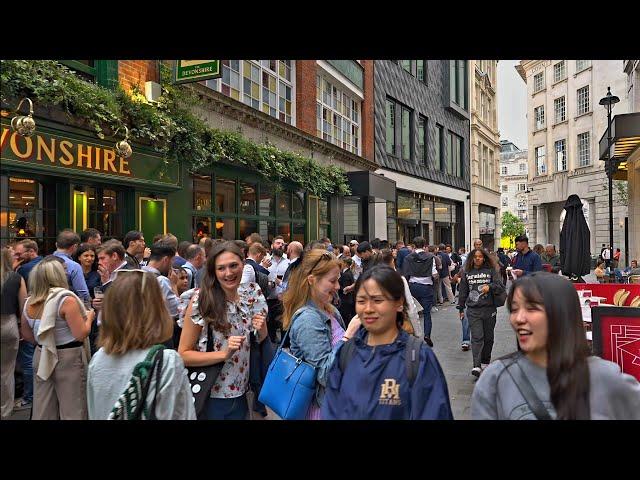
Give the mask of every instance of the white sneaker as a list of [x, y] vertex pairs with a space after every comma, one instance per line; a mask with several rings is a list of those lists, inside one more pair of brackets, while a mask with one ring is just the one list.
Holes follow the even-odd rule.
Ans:
[[482, 371], [483, 370], [479, 367], [475, 367], [471, 369], [471, 374], [477, 378], [481, 375]]
[[438, 310], [438, 308], [434, 306], [433, 306], [431, 310], [433, 312], [437, 312]]

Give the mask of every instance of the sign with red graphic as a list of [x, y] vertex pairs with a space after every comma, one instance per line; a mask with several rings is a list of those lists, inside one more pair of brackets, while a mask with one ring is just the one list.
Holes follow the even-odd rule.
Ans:
[[613, 362], [619, 365], [622, 371], [633, 376], [640, 381], [640, 308], [626, 307], [608, 307], [596, 307], [592, 308], [593, 342], [594, 353], [602, 358]]

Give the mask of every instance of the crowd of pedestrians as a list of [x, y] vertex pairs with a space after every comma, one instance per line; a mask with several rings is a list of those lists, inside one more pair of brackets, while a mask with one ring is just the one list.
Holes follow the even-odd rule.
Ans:
[[[640, 418], [640, 384], [612, 363], [591, 356], [586, 345], [577, 294], [570, 282], [560, 275], [559, 257], [553, 245], [529, 247], [527, 236], [516, 237], [516, 252], [488, 251], [478, 239], [470, 251], [445, 244], [429, 245], [422, 236], [392, 245], [381, 239], [335, 245], [327, 238], [305, 244], [278, 236], [268, 241], [255, 232], [243, 240], [201, 239], [196, 243], [181, 241], [170, 233], [156, 235], [149, 245], [141, 231], [130, 231], [121, 239], [106, 239], [94, 228], [79, 233], [66, 229], [58, 234], [55, 251], [43, 257], [36, 242], [28, 238], [2, 248], [2, 418], [29, 407], [32, 419], [195, 419], [228, 420], [267, 417], [267, 407], [258, 400], [279, 348], [316, 372], [305, 419], [453, 419], [446, 379], [434, 351], [432, 312], [453, 304], [459, 312], [461, 331], [460, 350], [472, 350], [470, 374], [476, 381], [472, 402], [472, 417], [496, 419], [531, 418], [585, 419], [590, 418]], [[519, 351], [502, 359], [491, 358], [498, 307], [506, 304]], [[522, 393], [515, 367], [530, 381], [540, 401], [536, 402]]]

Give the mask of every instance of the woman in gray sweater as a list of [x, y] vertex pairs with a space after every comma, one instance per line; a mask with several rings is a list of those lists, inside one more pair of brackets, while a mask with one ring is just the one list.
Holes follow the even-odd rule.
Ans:
[[590, 355], [582, 323], [581, 311], [577, 294], [571, 283], [564, 277], [544, 272], [536, 272], [515, 281], [507, 299], [511, 325], [516, 333], [521, 351], [493, 363], [488, 367], [476, 384], [472, 398], [471, 413], [473, 419], [561, 419], [572, 420], [595, 419], [640, 419], [640, 383], [632, 376], [622, 373], [617, 364]]

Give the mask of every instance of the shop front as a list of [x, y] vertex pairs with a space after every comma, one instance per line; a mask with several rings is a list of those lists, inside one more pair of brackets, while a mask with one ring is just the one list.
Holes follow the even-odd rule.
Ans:
[[[398, 190], [397, 197], [397, 209], [395, 219], [392, 215], [393, 211], [392, 205], [388, 212], [389, 230], [396, 228], [396, 238], [410, 244], [416, 236], [422, 236], [429, 245], [437, 245], [441, 243], [464, 246], [464, 226], [462, 220], [464, 216], [464, 208], [463, 203], [416, 192]], [[389, 236], [393, 237], [390, 231]]]
[[496, 220], [496, 208], [486, 205], [480, 204], [478, 208], [479, 212], [479, 238], [482, 240], [484, 248], [492, 251], [496, 250], [495, 240]]
[[69, 228], [79, 232], [89, 227], [99, 229], [104, 239], [115, 238], [122, 239], [126, 232], [133, 229], [142, 230], [149, 241], [156, 233], [166, 233], [168, 218], [172, 215], [168, 195], [181, 188], [179, 166], [175, 163], [168, 163], [149, 147], [133, 144], [133, 155], [129, 158], [117, 157], [112, 142], [102, 141], [91, 132], [37, 117], [37, 131], [30, 137], [23, 137], [11, 129], [9, 116], [3, 114], [0, 125], [0, 180], [1, 184], [0, 205], [0, 242], [5, 243], [26, 238], [36, 240], [42, 253], [50, 253], [55, 250], [55, 239], [60, 229]]

